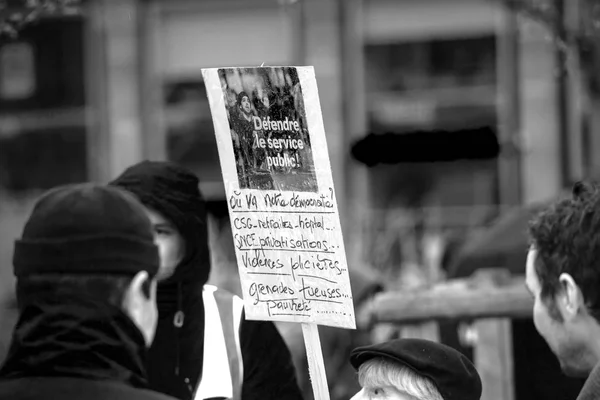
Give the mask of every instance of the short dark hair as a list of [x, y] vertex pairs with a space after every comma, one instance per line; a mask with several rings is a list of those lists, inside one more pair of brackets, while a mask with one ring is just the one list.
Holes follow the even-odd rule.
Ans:
[[582, 291], [586, 306], [593, 317], [600, 322], [600, 254], [600, 188], [597, 184], [580, 182], [574, 185], [571, 198], [558, 201], [540, 213], [529, 222], [529, 233], [533, 247], [537, 250], [537, 256], [535, 262], [535, 269], [541, 288], [541, 298], [550, 308], [551, 315], [555, 318], [560, 320], [560, 315], [557, 311], [554, 301], [555, 295], [562, 290], [558, 279], [562, 273], [569, 273]]
[[120, 308], [123, 306], [125, 294], [134, 276], [133, 275], [101, 274], [34, 274], [22, 277], [17, 280], [16, 289], [17, 304], [20, 311], [28, 304], [38, 301], [42, 301], [50, 297], [58, 297], [64, 295], [98, 300]]
[[242, 103], [244, 97], [247, 97], [250, 102], [250, 96], [244, 91], [240, 91], [242, 92], [238, 93], [236, 100], [237, 105], [240, 106]]

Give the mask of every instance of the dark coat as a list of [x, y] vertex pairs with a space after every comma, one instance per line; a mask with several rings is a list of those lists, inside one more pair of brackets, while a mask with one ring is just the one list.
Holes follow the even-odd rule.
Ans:
[[148, 390], [145, 369], [146, 348], [142, 334], [130, 319], [119, 308], [80, 299], [52, 299], [26, 306], [21, 314], [13, 335], [9, 353], [0, 371], [0, 400], [73, 400], [80, 399], [93, 400], [97, 399], [126, 400], [174, 400], [170, 397]]
[[[149, 368], [150, 386], [153, 390], [168, 394], [181, 400], [191, 400], [200, 380], [204, 358], [204, 309], [202, 295], [202, 288], [189, 285], [181, 285], [181, 310], [185, 313], [184, 325], [180, 328], [175, 327], [173, 323], [175, 314], [179, 307], [169, 307], [169, 303], [161, 302], [159, 309], [160, 317], [156, 336], [149, 355]], [[275, 326], [272, 322], [247, 320], [242, 316], [240, 327], [240, 345], [243, 362], [243, 373], [242, 400], [267, 400], [271, 399], [302, 400], [301, 392], [297, 382], [295, 369], [289, 349]]]
[[168, 400], [172, 398], [163, 394], [144, 389], [134, 388], [123, 383], [114, 381], [105, 381], [77, 378], [55, 377], [28, 377], [4, 381], [0, 382], [0, 400], [7, 400], [110, 400]]

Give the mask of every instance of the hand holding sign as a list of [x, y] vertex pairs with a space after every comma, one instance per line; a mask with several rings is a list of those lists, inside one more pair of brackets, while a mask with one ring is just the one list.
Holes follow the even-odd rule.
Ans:
[[228, 202], [247, 319], [302, 322], [315, 392], [319, 399], [328, 398], [325, 377], [316, 324], [355, 329], [355, 320], [348, 271], [315, 77], [313, 67], [245, 68], [207, 69], [203, 71], [214, 123]]

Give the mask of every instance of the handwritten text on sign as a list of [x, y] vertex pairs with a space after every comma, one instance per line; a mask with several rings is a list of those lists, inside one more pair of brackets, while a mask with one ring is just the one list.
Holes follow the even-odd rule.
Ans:
[[336, 242], [334, 233], [339, 229], [332, 190], [329, 197], [323, 194], [274, 193], [244, 194], [235, 190], [229, 201], [234, 231], [234, 244], [243, 267], [240, 272], [252, 278], [244, 281], [244, 296], [253, 299], [247, 313], [261, 315], [265, 313], [274, 320], [280, 317], [301, 317], [297, 320], [308, 322], [314, 314], [324, 314], [330, 319], [343, 320], [353, 316], [351, 295], [348, 289], [348, 272], [344, 260], [340, 259], [340, 246]]

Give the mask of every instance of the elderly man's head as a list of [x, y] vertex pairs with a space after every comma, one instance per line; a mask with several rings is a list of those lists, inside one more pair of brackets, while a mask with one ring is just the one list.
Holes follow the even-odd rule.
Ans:
[[479, 400], [482, 392], [482, 386], [480, 378], [473, 364], [461, 353], [447, 346], [431, 341], [416, 339], [397, 339], [385, 343], [357, 348], [352, 352], [350, 362], [358, 371], [358, 377], [362, 390], [354, 396], [352, 400], [371, 399], [406, 400]]

